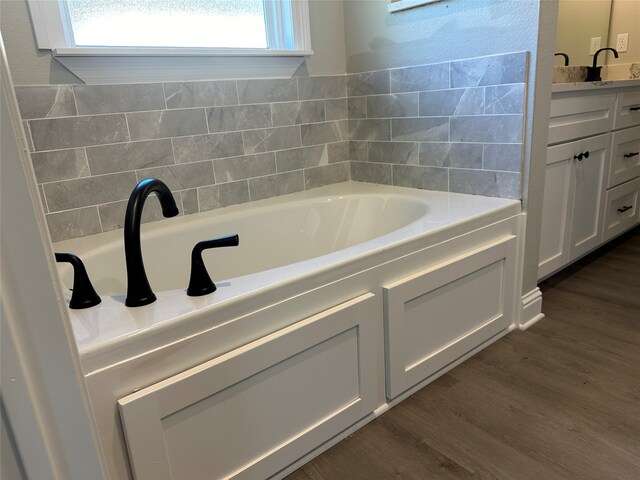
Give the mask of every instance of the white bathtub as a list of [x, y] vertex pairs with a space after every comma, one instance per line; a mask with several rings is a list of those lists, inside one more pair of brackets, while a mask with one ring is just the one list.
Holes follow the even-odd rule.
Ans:
[[[228, 208], [142, 225], [142, 243], [145, 266], [150, 283], [155, 291], [184, 290], [189, 280], [191, 251], [196, 242], [234, 233], [240, 235], [240, 245], [234, 248], [214, 249], [203, 252], [203, 257], [212, 277], [220, 281], [252, 274], [322, 256], [358, 245], [397, 230], [427, 215], [430, 210], [425, 200], [409, 194], [376, 193], [369, 188], [359, 188], [348, 194], [336, 194], [333, 188], [292, 195], [246, 206]], [[55, 244], [57, 251], [64, 249], [75, 252], [80, 252], [97, 291], [101, 295], [120, 296], [126, 293], [126, 273], [121, 230], [106, 234]], [[64, 279], [68, 287], [72, 281], [71, 269], [65, 268]], [[150, 197], [149, 202], [157, 201]]]
[[[111, 478], [131, 478], [130, 461], [139, 479], [165, 476], [155, 459], [167, 455], [177, 465], [201, 465], [207, 476], [231, 478], [279, 478], [470, 355], [504, 335], [513, 327], [515, 304], [520, 298], [516, 271], [520, 205], [518, 201], [357, 183], [344, 183], [257, 202], [143, 225], [142, 248], [149, 281], [157, 296], [157, 302], [137, 309], [124, 307], [125, 280], [122, 230], [54, 244], [55, 250], [79, 254], [104, 302], [87, 310], [69, 310], [82, 364]], [[203, 297], [187, 297], [190, 248], [200, 240], [234, 233], [240, 234], [240, 246], [205, 252], [205, 263], [219, 290]], [[166, 391], [175, 430], [152, 433], [149, 426], [163, 427], [163, 420], [151, 411], [141, 417], [132, 411], [148, 409]], [[118, 401], [126, 428], [129, 452], [117, 410]], [[154, 447], [135, 439], [160, 438]], [[236, 432], [234, 441], [215, 432]], [[216, 445], [213, 452], [199, 450], [204, 445]], [[240, 417], [245, 431], [233, 422]]]
[[[82, 359], [106, 356], [112, 359], [119, 348], [123, 356], [132, 355], [147, 341], [149, 346], [168, 339], [161, 334], [156, 341], [153, 336], [180, 323], [181, 334], [192, 332], [187, 325], [201, 313], [209, 312], [232, 302], [250, 302], [255, 294], [287, 284], [303, 286], [305, 279], [324, 271], [384, 252], [416, 238], [428, 236], [437, 242], [519, 212], [519, 202], [505, 199], [350, 182], [244, 204], [142, 225], [142, 249], [148, 280], [158, 299], [150, 306], [125, 308], [126, 280], [122, 230], [53, 243], [55, 252], [74, 252], [84, 261], [93, 284], [103, 301], [100, 305], [84, 310], [70, 310], [72, 324]], [[219, 290], [204, 297], [187, 297], [191, 249], [198, 241], [238, 232], [240, 239], [240, 246], [204, 251], [203, 255], [208, 271]], [[61, 277], [66, 286], [71, 287], [71, 269], [60, 264]], [[194, 332], [202, 327], [194, 325]]]

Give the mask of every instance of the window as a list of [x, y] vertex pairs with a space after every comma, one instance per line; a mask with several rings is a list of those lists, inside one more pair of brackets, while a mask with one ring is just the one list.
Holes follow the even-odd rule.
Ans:
[[[170, 64], [166, 57], [181, 57], [179, 65], [184, 71], [185, 63], [205, 63], [211, 67], [217, 64], [229, 76], [231, 60], [212, 60], [213, 57], [292, 57], [312, 54], [309, 35], [308, 0], [28, 0], [39, 49], [51, 49], [58, 60], [86, 81], [76, 69], [84, 69], [90, 62], [93, 73], [104, 64], [101, 75], [114, 67], [113, 57], [165, 57], [162, 62], [145, 60], [147, 67], [151, 68], [149, 79], [168, 80], [161, 75], [153, 79], [154, 68], [151, 64]], [[298, 66], [302, 59], [292, 62], [291, 59], [280, 63]], [[199, 61], [185, 61], [184, 57], [202, 57]], [[96, 57], [112, 57], [110, 61], [96, 61]], [[212, 77], [205, 69], [196, 75]], [[272, 73], [277, 74], [280, 69], [271, 67]], [[77, 58], [92, 57], [91, 61]], [[254, 62], [260, 66], [265, 60]], [[124, 61], [121, 72], [127, 68]]]
[[65, 4], [69, 23], [75, 45], [81, 47], [179, 47], [212, 48], [268, 48], [265, 21], [265, 6], [263, 0], [218, 0], [214, 2], [193, 0], [179, 1], [163, 0], [147, 1], [114, 0], [104, 1], [68, 0]]

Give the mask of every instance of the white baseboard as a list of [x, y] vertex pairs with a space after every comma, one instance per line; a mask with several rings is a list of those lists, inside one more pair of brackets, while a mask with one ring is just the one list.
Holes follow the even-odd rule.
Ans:
[[539, 288], [537, 287], [534, 289], [522, 296], [522, 308], [521, 317], [519, 328], [521, 330], [526, 330], [539, 321], [544, 318], [544, 314], [541, 312], [542, 302], [542, 294]]

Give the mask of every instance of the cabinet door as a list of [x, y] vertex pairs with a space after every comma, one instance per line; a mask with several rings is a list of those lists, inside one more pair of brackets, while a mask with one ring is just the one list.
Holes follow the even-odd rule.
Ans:
[[515, 236], [507, 236], [500, 240], [414, 274], [400, 279], [383, 287], [385, 303], [385, 323], [387, 334], [387, 397], [394, 398], [413, 386], [446, 368], [454, 361], [506, 329], [512, 323], [516, 240]]
[[538, 279], [542, 278], [559, 269], [572, 260], [596, 247], [601, 243], [603, 228], [604, 175], [608, 168], [610, 160], [610, 144], [611, 134], [607, 134], [549, 147], [547, 151], [547, 157], [539, 258]]
[[548, 148], [545, 172], [545, 181], [539, 257], [538, 278], [544, 277], [563, 266], [567, 260], [567, 253], [569, 245], [568, 229], [570, 212], [572, 180], [572, 166], [574, 151], [580, 148], [572, 143]]
[[125, 397], [118, 401], [133, 471], [136, 479], [187, 479], [196, 478], [219, 479], [257, 479], [270, 477], [353, 424], [375, 409], [378, 396], [377, 343], [381, 326], [380, 304], [372, 293], [367, 293], [170, 378]]
[[571, 217], [571, 226], [569, 256], [570, 261], [586, 253], [590, 250], [599, 246], [602, 241], [603, 227], [603, 208], [605, 187], [604, 174], [608, 169], [609, 163], [611, 134], [586, 139], [580, 142], [582, 151], [579, 153], [589, 152], [589, 156], [580, 160], [574, 160], [573, 164], [574, 190]]

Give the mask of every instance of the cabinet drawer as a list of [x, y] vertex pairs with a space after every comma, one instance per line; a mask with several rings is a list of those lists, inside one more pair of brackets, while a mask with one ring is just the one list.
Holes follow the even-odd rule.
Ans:
[[195, 478], [220, 479], [253, 479], [270, 477], [364, 417], [376, 408], [377, 393], [376, 342], [379, 304], [372, 293], [367, 293], [297, 323], [228, 353], [118, 400], [132, 467], [136, 479]]
[[640, 179], [635, 179], [612, 189], [608, 190], [606, 196], [605, 226], [604, 239], [606, 241], [621, 233], [634, 225], [638, 222], [638, 198], [640, 187]]
[[607, 188], [614, 187], [634, 178], [640, 176], [640, 126], [613, 133], [612, 148], [612, 156], [608, 180]]
[[512, 306], [513, 282], [516, 241], [515, 236], [508, 236], [494, 243], [472, 251], [454, 259], [383, 286], [385, 305], [385, 321], [387, 333], [387, 397], [393, 398], [426, 379], [502, 331], [512, 323]]
[[640, 92], [633, 92], [631, 93], [623, 93], [618, 95], [614, 127], [616, 129], [626, 128], [633, 126], [640, 125]]
[[616, 95], [607, 95], [587, 96], [552, 99], [551, 104], [549, 126], [549, 136], [548, 143], [553, 144], [606, 132], [612, 129], [616, 102]]

